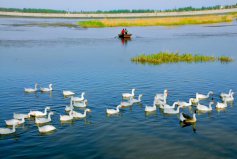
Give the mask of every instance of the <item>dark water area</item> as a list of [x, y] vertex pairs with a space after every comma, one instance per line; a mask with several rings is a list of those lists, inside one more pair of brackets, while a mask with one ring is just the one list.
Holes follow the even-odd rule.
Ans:
[[[8, 18], [0, 17], [0, 105], [0, 127], [6, 127], [4, 119], [12, 119], [13, 112], [22, 113], [27, 113], [31, 110], [42, 110], [48, 105], [54, 113], [51, 124], [58, 129], [54, 132], [45, 136], [39, 133], [33, 119], [26, 120], [25, 124], [16, 128], [14, 135], [0, 136], [0, 158], [127, 158], [236, 158], [237, 151], [237, 113], [236, 102], [229, 104], [225, 110], [217, 111], [214, 103], [212, 112], [206, 113], [198, 113], [196, 125], [182, 127], [179, 122], [178, 115], [166, 115], [159, 109], [154, 114], [146, 114], [144, 110], [146, 105], [152, 105], [155, 94], [162, 93], [164, 89], [169, 89], [168, 104], [178, 100], [188, 101], [189, 98], [194, 97], [196, 92], [205, 94], [209, 91], [214, 91], [214, 102], [221, 101], [218, 95], [222, 92], [227, 92], [231, 89], [237, 92], [237, 28], [236, 21], [232, 24], [222, 24], [169, 27], [129, 27], [128, 31], [134, 35], [130, 41], [123, 42], [116, 37], [122, 28], [95, 28], [89, 29], [70, 27], [60, 27], [50, 26], [44, 27], [34, 24], [47, 23], [67, 23], [76, 24], [77, 19], [44, 19], [22, 18]], [[131, 63], [131, 58], [142, 53], [148, 54], [160, 51], [178, 51], [182, 53], [189, 53], [216, 56], [231, 56], [235, 62], [224, 64], [219, 62], [203, 63], [191, 63], [165, 64], [156, 66]], [[62, 90], [70, 90], [76, 92], [78, 97], [82, 91], [86, 92], [85, 98], [88, 99], [88, 106], [92, 111], [85, 119], [75, 120], [71, 123], [67, 124], [59, 122], [59, 114], [65, 114], [64, 107], [69, 104], [69, 98], [63, 98]], [[143, 93], [142, 104], [122, 109], [118, 115], [112, 116], [106, 116], [106, 108], [113, 108], [122, 101], [121, 93], [130, 92], [132, 88], [136, 88], [136, 96]], [[52, 93], [40, 93], [28, 94], [24, 93], [24, 87], [32, 87], [36, 81], [40, 86], [45, 87], [52, 82], [54, 90]], [[191, 114], [197, 108], [193, 107], [182, 109], [179, 111]], [[208, 106], [209, 100], [204, 100], [200, 103]]]

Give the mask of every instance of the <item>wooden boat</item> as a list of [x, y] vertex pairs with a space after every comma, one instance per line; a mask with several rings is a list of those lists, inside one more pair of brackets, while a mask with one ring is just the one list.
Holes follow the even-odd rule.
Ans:
[[132, 34], [118, 34], [119, 39], [120, 38], [124, 38], [128, 39], [131, 38]]

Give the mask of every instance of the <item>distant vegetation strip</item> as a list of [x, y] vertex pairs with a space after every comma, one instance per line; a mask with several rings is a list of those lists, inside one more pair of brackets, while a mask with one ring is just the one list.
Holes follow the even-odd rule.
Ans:
[[137, 63], [148, 64], [152, 64], [156, 65], [168, 63], [175, 63], [184, 62], [188, 63], [205, 62], [210, 62], [219, 61], [225, 63], [233, 61], [233, 59], [229, 57], [225, 56], [216, 57], [212, 56], [197, 55], [193, 55], [189, 53], [181, 54], [180, 54], [177, 52], [159, 52], [159, 53], [147, 55], [143, 54], [132, 58], [131, 61]]
[[211, 15], [197, 16], [177, 17], [154, 18], [150, 18], [130, 19], [107, 19], [97, 20], [81, 21], [77, 23], [82, 27], [89, 28], [109, 27], [120, 27], [139, 26], [173, 26], [180, 25], [199, 24], [210, 24], [214, 23], [231, 22], [236, 18], [236, 14], [229, 14], [227, 15]]
[[223, 5], [225, 6], [220, 5], [212, 6], [208, 7], [194, 8], [190, 6], [187, 7], [163, 10], [142, 9], [124, 9], [112, 10], [104, 11], [100, 10], [94, 11], [68, 11], [62, 10], [46, 9], [28, 8], [18, 9], [20, 8], [0, 8], [0, 11], [9, 12], [14, 12], [33, 13], [68, 13], [72, 14], [85, 13], [89, 14], [92, 13], [92, 14], [97, 13], [97, 14], [102, 13], [100, 14], [109, 13], [147, 13], [166, 12], [174, 12], [193, 11], [200, 11], [209, 10], [226, 9], [237, 8], [237, 2], [236, 4], [230, 5]]

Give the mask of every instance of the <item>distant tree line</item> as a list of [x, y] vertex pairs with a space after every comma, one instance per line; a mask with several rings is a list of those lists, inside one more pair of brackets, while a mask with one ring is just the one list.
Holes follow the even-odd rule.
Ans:
[[194, 8], [190, 6], [188, 7], [179, 8], [163, 10], [142, 9], [133, 9], [131, 10], [127, 9], [123, 9], [104, 11], [100, 10], [94, 11], [67, 11], [63, 10], [45, 9], [25, 8], [21, 9], [15, 8], [0, 8], [0, 11], [14, 12], [33, 13], [68, 13], [72, 14], [83, 13], [146, 13], [165, 12], [173, 12], [192, 11], [196, 11], [207, 10], [224, 9], [237, 8], [237, 3], [233, 5], [227, 5], [223, 6], [219, 5], [208, 7]]

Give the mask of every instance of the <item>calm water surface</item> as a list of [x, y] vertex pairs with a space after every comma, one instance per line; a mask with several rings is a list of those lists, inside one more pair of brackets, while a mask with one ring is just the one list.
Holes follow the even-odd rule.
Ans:
[[[8, 18], [0, 17], [0, 105], [0, 127], [5, 127], [4, 120], [12, 118], [13, 112], [26, 113], [32, 110], [43, 110], [45, 106], [50, 106], [55, 113], [52, 119], [52, 124], [58, 129], [53, 134], [41, 135], [38, 131], [33, 119], [27, 120], [25, 124], [17, 128], [14, 135], [0, 137], [0, 158], [101, 158], [235, 158], [237, 153], [237, 103], [230, 104], [226, 110], [218, 112], [215, 108], [211, 113], [197, 114], [197, 124], [193, 126], [181, 127], [177, 115], [165, 115], [159, 110], [154, 114], [144, 114], [145, 105], [151, 105], [155, 94], [167, 88], [169, 92], [168, 103], [172, 104], [175, 100], [187, 100], [197, 92], [205, 94], [212, 89], [215, 101], [220, 101], [218, 93], [232, 89], [237, 92], [237, 24], [223, 24], [175, 27], [171, 28], [161, 27], [132, 27], [128, 29], [134, 35], [132, 40], [124, 44], [115, 37], [121, 28], [86, 29], [80, 28], [54, 27], [40, 27], [39, 23], [59, 22], [74, 23], [76, 19], [42, 19], [20, 18]], [[195, 53], [217, 56], [226, 55], [235, 59], [233, 63], [223, 64], [217, 62], [209, 63], [186, 64], [186, 63], [162, 65], [158, 66], [135, 64], [130, 62], [130, 58], [141, 53], [153, 53], [165, 50]], [[79, 96], [82, 91], [86, 91], [86, 97], [89, 101], [88, 106], [92, 111], [85, 120], [76, 120], [69, 124], [61, 124], [59, 120], [59, 114], [65, 114], [64, 109], [65, 105], [69, 104], [69, 99], [62, 96], [62, 90], [74, 90]], [[106, 108], [115, 106], [121, 102], [121, 93], [129, 92], [132, 88], [137, 88], [136, 94], [144, 94], [142, 104], [121, 110], [119, 115], [108, 117], [105, 112]], [[32, 87], [36, 81], [44, 87], [53, 82], [54, 90], [51, 94], [43, 94], [39, 92], [35, 94], [26, 94], [22, 91], [24, 87]], [[196, 107], [180, 110], [191, 114]], [[202, 104], [208, 104], [209, 100], [203, 100]]]

